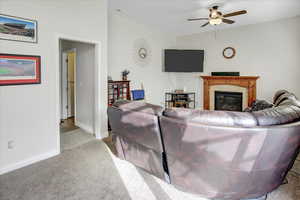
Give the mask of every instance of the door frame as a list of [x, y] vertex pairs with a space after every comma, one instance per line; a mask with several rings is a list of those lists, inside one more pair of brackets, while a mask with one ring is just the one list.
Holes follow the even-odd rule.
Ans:
[[[77, 87], [77, 53], [76, 48], [71, 48], [73, 49], [67, 49], [69, 50], [62, 51], [62, 65], [61, 65], [63, 68], [66, 67], [66, 74], [62, 73], [62, 79], [61, 83], [64, 83], [64, 78], [65, 74], [67, 76], [65, 77], [68, 81], [68, 65], [65, 60], [67, 58], [68, 53], [74, 52], [75, 56], [74, 61], [74, 118], [76, 123], [76, 104], [77, 95], [76, 97]], [[69, 107], [69, 95], [67, 90], [67, 104]], [[69, 118], [69, 110], [67, 110], [66, 118]], [[61, 90], [63, 87], [62, 85]], [[60, 71], [63, 72], [63, 70]], [[61, 95], [63, 93], [62, 91]], [[63, 99], [63, 98], [64, 97], [60, 98]], [[64, 113], [64, 111], [61, 112]], [[66, 54], [66, 58], [65, 57]]]
[[60, 44], [61, 40], [68, 40], [76, 42], [81, 42], [95, 45], [95, 85], [94, 90], [95, 90], [94, 94], [95, 98], [94, 111], [94, 132], [97, 139], [101, 139], [108, 136], [107, 125], [107, 116], [106, 112], [107, 108], [107, 70], [106, 59], [101, 55], [106, 55], [102, 50], [107, 46], [103, 45], [102, 46], [102, 42], [94, 40], [88, 40], [84, 38], [62, 34], [56, 34], [55, 39], [56, 51], [54, 52], [56, 55], [56, 82], [55, 80], [56, 85], [55, 90], [56, 88], [56, 111], [55, 109], [56, 117], [56, 122], [57, 148], [58, 152], [61, 152], [60, 145], [60, 126], [61, 104], [61, 93], [60, 84], [61, 74], [60, 70], [61, 64], [61, 46]]

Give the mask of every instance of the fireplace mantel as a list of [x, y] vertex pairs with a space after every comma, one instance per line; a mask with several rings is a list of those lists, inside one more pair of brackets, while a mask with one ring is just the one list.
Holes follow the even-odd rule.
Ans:
[[259, 80], [259, 76], [201, 76], [201, 77], [204, 81], [203, 88], [204, 86], [203, 104], [205, 110], [209, 110], [210, 108], [210, 87], [216, 85], [230, 85], [242, 87], [247, 89], [248, 93], [248, 106], [251, 106], [252, 102], [256, 100], [256, 82], [258, 78]]

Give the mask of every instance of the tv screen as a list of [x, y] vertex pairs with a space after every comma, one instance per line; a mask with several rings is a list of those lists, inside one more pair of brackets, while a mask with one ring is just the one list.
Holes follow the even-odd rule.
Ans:
[[170, 49], [166, 49], [165, 52], [165, 72], [203, 72], [204, 51], [205, 50], [182, 50]]

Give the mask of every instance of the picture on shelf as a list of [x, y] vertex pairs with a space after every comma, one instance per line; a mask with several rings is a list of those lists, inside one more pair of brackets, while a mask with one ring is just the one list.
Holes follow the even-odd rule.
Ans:
[[41, 82], [41, 78], [40, 65], [41, 61], [40, 56], [17, 55], [8, 54], [0, 54], [0, 86], [3, 85], [8, 85], [29, 84], [38, 84]]
[[33, 20], [27, 19], [11, 16], [0, 14], [0, 39], [18, 41], [36, 43], [37, 41], [37, 21]]

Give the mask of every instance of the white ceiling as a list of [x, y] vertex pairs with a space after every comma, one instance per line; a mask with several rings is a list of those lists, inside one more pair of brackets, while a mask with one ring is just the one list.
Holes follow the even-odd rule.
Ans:
[[[201, 32], [234, 27], [243, 25], [260, 23], [263, 22], [292, 17], [300, 15], [300, 0], [109, 0], [110, 3], [109, 8], [111, 13], [119, 9], [121, 10], [122, 14], [134, 19], [139, 22], [157, 27], [159, 29], [166, 32], [171, 32], [177, 35], [181, 35], [197, 33]], [[244, 9], [248, 11], [248, 14], [229, 18], [236, 21], [234, 25], [222, 24], [216, 27], [210, 25], [204, 28], [199, 27], [206, 21], [187, 22], [186, 19], [196, 17], [207, 17], [209, 13], [208, 8], [215, 4], [220, 5], [220, 10], [224, 14]]]

